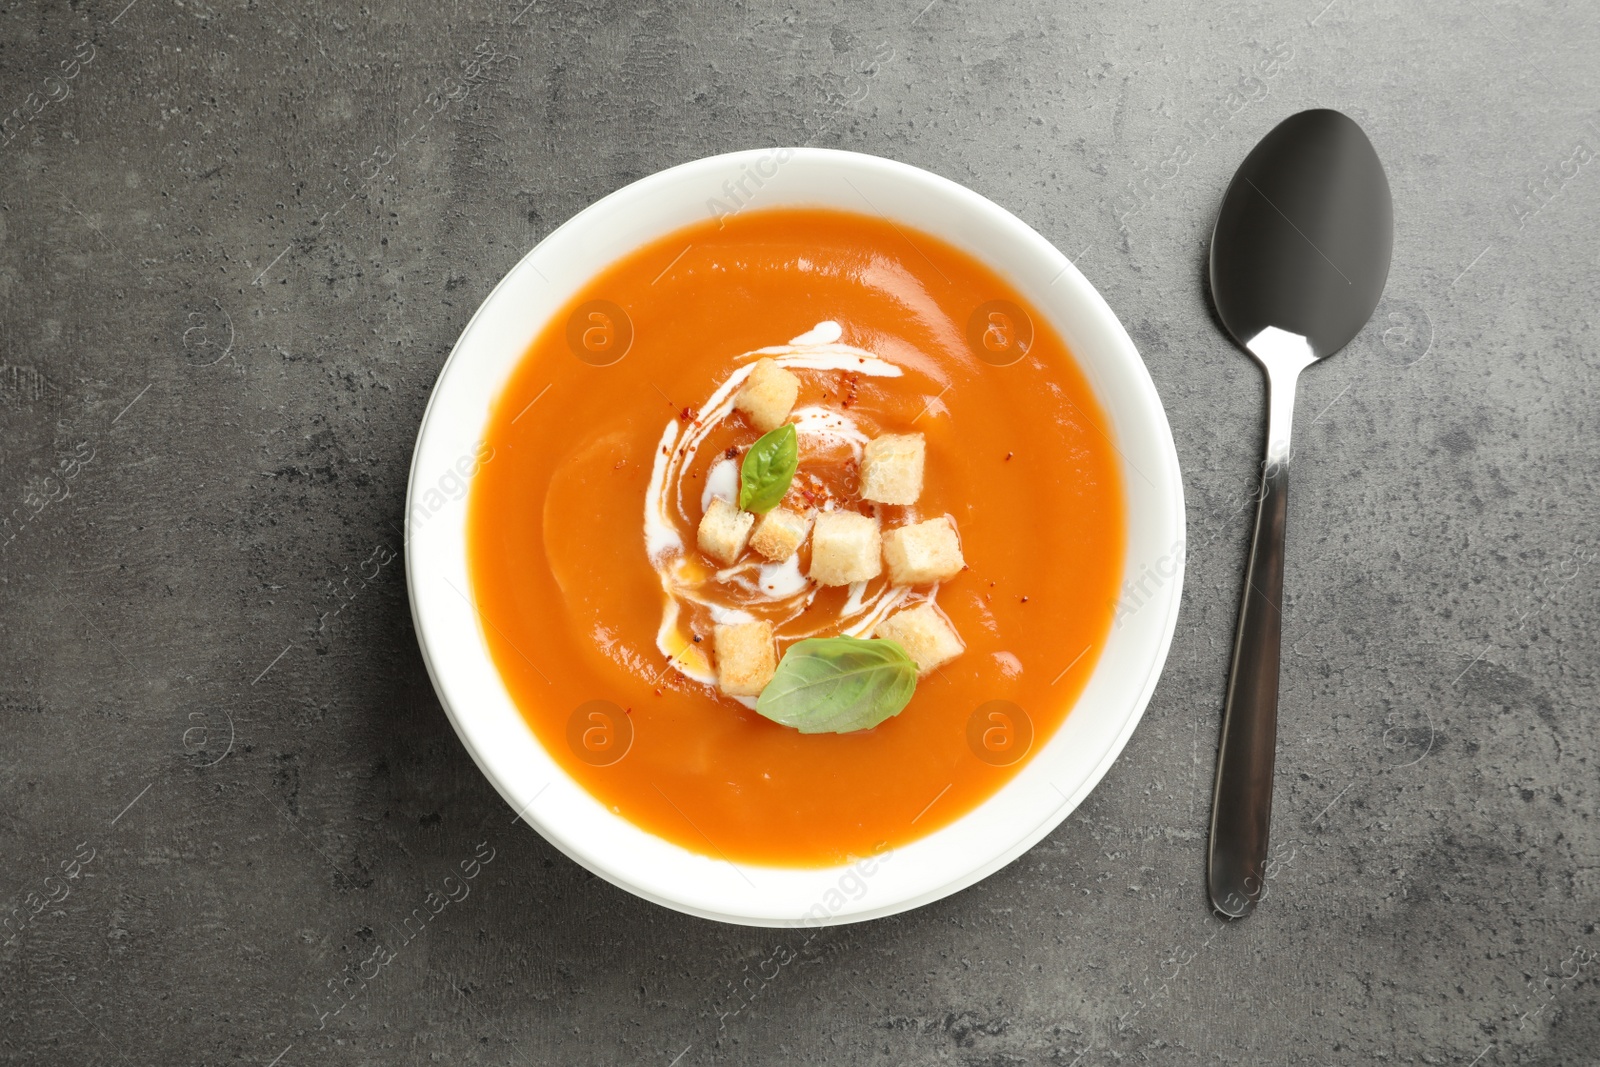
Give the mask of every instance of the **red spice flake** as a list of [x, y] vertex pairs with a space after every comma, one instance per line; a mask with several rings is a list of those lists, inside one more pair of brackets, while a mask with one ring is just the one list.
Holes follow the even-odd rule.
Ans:
[[696, 419], [698, 414], [693, 408], [685, 406], [679, 414], [679, 418], [683, 421], [687, 422]]
[[661, 696], [663, 692], [661, 688], [655, 688], [654, 692], [657, 697]]
[[631, 715], [631, 707], [627, 707], [629, 708], [625, 708], [625, 714]]
[[698, 634], [694, 634], [692, 637], [693, 643], [700, 643], [702, 640], [702, 636]]
[[1030, 598], [1025, 595], [1020, 598], [1020, 603], [1027, 603]]
[[846, 377], [847, 389], [841, 405], [848, 410], [856, 401], [860, 377], [854, 373], [848, 373]]
[[1003, 460], [1008, 461], [1013, 457], [1014, 453], [1008, 451]]
[[730, 446], [724, 453], [726, 459], [733, 459], [738, 457], [739, 453], [739, 449], [735, 446]]

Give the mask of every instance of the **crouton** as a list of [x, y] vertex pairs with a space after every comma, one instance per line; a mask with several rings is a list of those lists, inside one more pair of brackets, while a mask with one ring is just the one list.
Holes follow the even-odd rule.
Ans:
[[731, 565], [743, 552], [748, 542], [755, 519], [754, 515], [740, 510], [722, 497], [714, 497], [699, 524], [697, 534], [698, 546], [710, 558], [725, 565]]
[[735, 397], [735, 407], [744, 414], [755, 428], [763, 433], [773, 430], [786, 421], [795, 403], [799, 388], [799, 379], [792, 373], [780, 367], [771, 358], [763, 358], [757, 361]]
[[883, 553], [892, 584], [899, 586], [917, 585], [949, 579], [961, 571], [965, 565], [954, 523], [946, 515], [916, 524], [898, 527], [887, 531], [883, 538]]
[[726, 694], [737, 696], [754, 696], [759, 694], [775, 673], [777, 665], [773, 626], [765, 620], [744, 623], [715, 625], [713, 639], [719, 688]]
[[932, 670], [954, 659], [964, 651], [964, 643], [945, 617], [928, 601], [900, 612], [875, 628], [874, 637], [891, 639], [900, 644], [916, 663], [919, 673]]
[[841, 586], [874, 578], [882, 572], [880, 525], [878, 519], [847, 511], [835, 511], [818, 513], [813, 530], [809, 576], [823, 586]]
[[750, 540], [750, 547], [768, 559], [777, 562], [785, 561], [795, 553], [804, 541], [811, 526], [811, 516], [782, 507], [778, 507], [766, 513], [756, 525]]
[[920, 433], [899, 435], [891, 434], [880, 436], [867, 443], [863, 452], [860, 476], [860, 495], [865, 499], [881, 503], [907, 505], [916, 503], [922, 488], [925, 457], [925, 439]]

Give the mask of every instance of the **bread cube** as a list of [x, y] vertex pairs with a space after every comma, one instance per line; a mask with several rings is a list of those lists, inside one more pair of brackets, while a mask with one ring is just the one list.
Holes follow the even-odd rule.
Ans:
[[865, 499], [886, 504], [907, 505], [917, 502], [922, 488], [925, 457], [925, 439], [920, 433], [898, 435], [892, 434], [882, 435], [867, 443], [863, 451], [860, 476], [860, 495]]
[[924, 602], [914, 607], [901, 611], [877, 627], [873, 636], [893, 640], [902, 646], [915, 662], [920, 673], [932, 670], [954, 659], [964, 651], [964, 643], [948, 621], [932, 603]]
[[781, 507], [768, 511], [757, 523], [750, 540], [750, 547], [768, 559], [777, 562], [785, 561], [793, 555], [804, 541], [811, 526], [811, 516]]
[[771, 358], [762, 358], [757, 361], [735, 397], [735, 408], [744, 413], [754, 427], [763, 434], [785, 423], [794, 405], [799, 391], [799, 380], [796, 375], [780, 367]]
[[813, 528], [810, 570], [811, 579], [825, 586], [841, 586], [878, 577], [882, 570], [880, 525], [877, 518], [848, 511], [832, 511], [817, 514]]
[[722, 497], [715, 497], [703, 516], [697, 530], [697, 540], [700, 548], [707, 556], [724, 565], [731, 565], [743, 552], [749, 540], [756, 516], [742, 511]]
[[883, 551], [891, 583], [897, 586], [910, 586], [946, 580], [958, 574], [965, 566], [955, 525], [949, 517], [944, 516], [919, 523], [895, 528], [884, 534]]
[[765, 620], [744, 623], [715, 625], [713, 641], [719, 687], [725, 694], [737, 696], [757, 696], [775, 674], [777, 663], [773, 626]]

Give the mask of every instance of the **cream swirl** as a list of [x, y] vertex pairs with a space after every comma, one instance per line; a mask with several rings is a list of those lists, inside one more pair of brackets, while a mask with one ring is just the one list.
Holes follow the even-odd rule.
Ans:
[[[779, 564], [751, 556], [719, 569], [685, 546], [683, 531], [694, 531], [696, 519], [717, 496], [737, 503], [740, 466], [731, 456], [708, 464], [702, 480], [694, 471], [699, 453], [711, 431], [734, 415], [736, 394], [758, 358], [771, 358], [782, 368], [797, 371], [843, 372], [884, 379], [902, 377], [903, 369], [865, 350], [842, 342], [840, 325], [827, 320], [786, 344], [762, 348], [736, 356], [734, 371], [709, 396], [694, 418], [668, 421], [658, 441], [644, 506], [645, 551], [661, 582], [664, 603], [656, 643], [673, 669], [696, 681], [715, 686], [716, 677], [706, 652], [698, 646], [694, 622], [733, 623], [760, 617], [771, 621], [784, 641], [837, 634], [866, 635], [913, 594], [909, 587], [893, 587], [883, 580], [854, 585], [835, 619], [801, 618], [816, 599], [820, 588], [801, 572], [798, 554]], [[803, 473], [805, 456], [847, 449], [857, 461], [869, 437], [849, 411], [812, 405], [796, 409], [792, 416], [801, 444]], [[825, 511], [836, 506], [831, 497], [818, 505]]]

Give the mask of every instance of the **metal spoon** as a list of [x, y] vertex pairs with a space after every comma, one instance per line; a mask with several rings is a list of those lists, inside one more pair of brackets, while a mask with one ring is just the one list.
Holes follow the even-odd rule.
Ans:
[[1353, 120], [1333, 110], [1310, 110], [1288, 118], [1268, 134], [1243, 162], [1224, 196], [1211, 244], [1210, 284], [1217, 311], [1227, 331], [1260, 363], [1268, 378], [1269, 413], [1263, 478], [1225, 705], [1214, 796], [1208, 862], [1208, 891], [1215, 909], [1232, 919], [1252, 912], [1264, 889], [1275, 755], [1290, 432], [1297, 378], [1304, 368], [1338, 351], [1362, 329], [1377, 306], [1391, 262], [1394, 205], [1383, 168], [1368, 138]]

